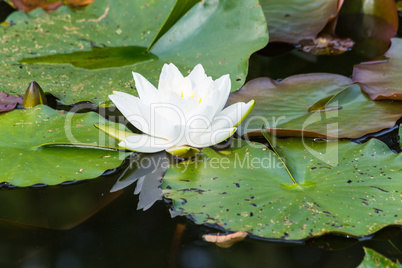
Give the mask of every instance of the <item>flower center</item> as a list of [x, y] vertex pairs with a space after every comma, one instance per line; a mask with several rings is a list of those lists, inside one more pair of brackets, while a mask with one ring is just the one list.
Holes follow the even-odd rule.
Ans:
[[[175, 93], [179, 95], [180, 95], [181, 98], [185, 98], [186, 96], [186, 98], [190, 97], [194, 99], [195, 97], [195, 93], [193, 90], [190, 95], [189, 93], [191, 92], [185, 92], [181, 91], [179, 92], [176, 90], [174, 90]], [[201, 97], [198, 102], [200, 104], [202, 100], [202, 97]]]

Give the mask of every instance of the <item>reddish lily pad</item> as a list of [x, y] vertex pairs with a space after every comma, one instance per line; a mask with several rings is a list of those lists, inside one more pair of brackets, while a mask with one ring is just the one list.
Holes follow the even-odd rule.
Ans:
[[336, 17], [340, 4], [344, 1], [334, 0], [328, 0], [324, 1], [318, 0], [292, 0], [288, 1], [278, 0], [261, 0], [260, 3], [263, 9], [268, 25], [270, 42], [278, 42], [297, 43], [302, 40], [307, 39], [315, 40], [319, 32], [324, 28], [328, 21]]
[[23, 100], [23, 98], [18, 96], [13, 96], [3, 92], [0, 92], [0, 112], [10, 111], [11, 110], [15, 109], [15, 108], [17, 104], [21, 104]]
[[[391, 26], [395, 29], [395, 33], [398, 28], [398, 19], [397, 8], [396, 4], [394, 0], [369, 0], [371, 1], [363, 0], [348, 0], [343, 4], [339, 14], [339, 18], [341, 21], [343, 16], [355, 16], [355, 22], [363, 17], [359, 16], [372, 16], [387, 22]], [[350, 24], [348, 28], [353, 33], [358, 37], [362, 38], [369, 37], [375, 37], [377, 33], [382, 37], [381, 33], [372, 30], [379, 30], [382, 28], [375, 28], [381, 25], [368, 25], [373, 22], [368, 17], [364, 17], [366, 21], [361, 22], [357, 25], [365, 27], [360, 28], [355, 25]]]
[[[402, 104], [388, 101], [372, 102], [367, 95], [363, 93], [358, 85], [351, 85], [352, 81], [346, 77], [333, 74], [315, 73], [291, 76], [279, 82], [268, 78], [258, 78], [249, 82], [239, 91], [232, 93], [227, 104], [253, 99], [257, 102], [247, 119], [238, 128], [240, 134], [260, 135], [261, 126], [264, 125], [281, 136], [297, 136], [331, 138], [357, 138], [361, 136], [394, 126], [397, 120], [402, 117]], [[381, 120], [372, 120], [376, 118]]]
[[358, 82], [361, 86], [362, 90], [368, 94], [372, 100], [390, 99], [402, 101], [402, 57], [401, 53], [402, 49], [402, 39], [398, 38], [393, 38], [391, 48], [386, 52], [385, 56], [389, 58], [387, 61], [377, 61], [365, 62], [355, 66], [353, 72], [353, 81]]
[[391, 42], [391, 38], [395, 36], [398, 28], [398, 14], [395, 2], [394, 0], [347, 0], [343, 5], [339, 13], [336, 28], [336, 32], [339, 36], [352, 38], [356, 43], [354, 50], [357, 53], [369, 59], [376, 57], [384, 53], [388, 48]]
[[24, 10], [22, 11], [28, 12], [37, 8], [41, 8], [47, 10], [47, 11], [51, 11], [55, 10], [64, 4], [74, 6], [84, 6], [89, 4], [95, 1], [96, 0], [65, 0], [61, 1], [53, 0], [11, 0], [11, 1], [15, 7], [19, 10]]

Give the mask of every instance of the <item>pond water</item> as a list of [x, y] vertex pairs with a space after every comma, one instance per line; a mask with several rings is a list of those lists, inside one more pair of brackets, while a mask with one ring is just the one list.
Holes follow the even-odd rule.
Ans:
[[361, 261], [364, 255], [362, 246], [370, 247], [391, 258], [402, 258], [402, 235], [399, 227], [390, 227], [360, 241], [340, 235], [335, 235], [312, 239], [299, 243], [285, 243], [278, 241], [265, 241], [249, 238], [229, 248], [224, 249], [202, 240], [202, 235], [208, 233], [216, 233], [220, 230], [192, 224], [183, 217], [171, 218], [168, 204], [159, 200], [147, 211], [137, 210], [138, 195], [133, 195], [135, 185], [129, 186], [122, 190], [112, 193], [110, 191], [122, 171], [99, 178], [61, 186], [9, 189], [3, 186], [0, 191], [0, 202], [3, 204], [0, 209], [0, 231], [2, 235], [0, 242], [0, 267], [170, 267], [356, 267]]

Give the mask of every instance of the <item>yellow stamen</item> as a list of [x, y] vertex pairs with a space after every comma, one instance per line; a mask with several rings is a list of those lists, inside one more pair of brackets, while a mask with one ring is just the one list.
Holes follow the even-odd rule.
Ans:
[[181, 90], [181, 96], [183, 99], [183, 92]]
[[194, 98], [195, 92], [192, 92], [191, 97]]
[[200, 104], [202, 100], [202, 98], [200, 98], [199, 103]]

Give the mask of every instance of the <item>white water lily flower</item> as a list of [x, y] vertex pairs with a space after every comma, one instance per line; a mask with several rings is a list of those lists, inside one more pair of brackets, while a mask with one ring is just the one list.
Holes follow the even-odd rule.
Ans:
[[141, 130], [145, 134], [137, 134], [124, 137], [119, 145], [128, 149], [139, 152], [152, 153], [165, 150], [170, 153], [179, 156], [185, 156], [192, 152], [199, 152], [198, 148], [214, 145], [228, 138], [235, 132], [238, 125], [248, 114], [254, 105], [254, 100], [247, 103], [237, 103], [223, 109], [229, 96], [231, 85], [229, 75], [225, 75], [214, 81], [211, 77], [207, 76], [201, 64], [197, 65], [187, 77], [183, 76], [174, 64], [164, 64], [157, 89], [146, 79], [138, 73], [133, 72], [135, 83], [139, 97], [117, 91], [109, 97], [120, 111], [137, 129]]

